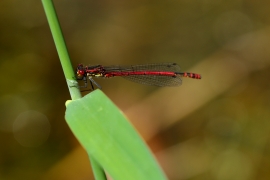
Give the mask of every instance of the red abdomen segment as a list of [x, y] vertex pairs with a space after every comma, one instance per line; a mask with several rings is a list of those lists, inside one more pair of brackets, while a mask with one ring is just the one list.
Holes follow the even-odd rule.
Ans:
[[156, 76], [165, 76], [174, 77], [179, 76], [179, 75], [183, 77], [187, 77], [195, 79], [201, 79], [201, 75], [200, 74], [184, 72], [170, 72], [152, 71], [138, 71], [136, 72], [109, 72], [104, 74], [104, 76], [110, 78], [108, 77], [121, 76], [135, 76], [139, 75]]
[[163, 76], [176, 77], [176, 73], [172, 72], [167, 72], [151, 71], [138, 71], [136, 72], [113, 72], [105, 73], [105, 77], [110, 77], [119, 76], [123, 77], [121, 76], [135, 76], [140, 75], [155, 76]]
[[186, 72], [180, 73], [177, 72], [176, 74], [178, 74], [184, 77], [187, 77], [195, 79], [201, 79], [201, 75], [199, 74], [194, 73], [190, 73]]

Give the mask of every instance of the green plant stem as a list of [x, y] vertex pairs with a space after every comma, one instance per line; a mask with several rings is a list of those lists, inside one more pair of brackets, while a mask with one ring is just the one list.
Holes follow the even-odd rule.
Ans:
[[100, 171], [100, 169], [103, 169], [94, 158], [90, 158], [90, 161], [92, 166], [93, 172], [95, 177], [103, 178], [106, 179], [106, 175], [104, 171]]
[[72, 100], [78, 99], [81, 98], [81, 94], [74, 74], [74, 70], [71, 63], [68, 53], [63, 36], [61, 30], [58, 20], [55, 10], [52, 0], [42, 0], [42, 1], [47, 18], [52, 34], [56, 47], [60, 60], [68, 86], [71, 96]]
[[[56, 47], [65, 76], [72, 100], [75, 100], [81, 98], [81, 94], [74, 74], [74, 70], [71, 63], [65, 43], [61, 30], [57, 16], [55, 10], [52, 0], [42, 0], [42, 2], [47, 18], [52, 34]], [[104, 172], [103, 170], [96, 161], [91, 161], [91, 165], [92, 165], [95, 177], [98, 180], [105, 180], [107, 176], [104, 176]]]

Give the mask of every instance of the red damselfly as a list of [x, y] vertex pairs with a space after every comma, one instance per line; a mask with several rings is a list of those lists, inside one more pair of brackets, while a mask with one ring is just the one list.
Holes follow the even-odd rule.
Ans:
[[84, 66], [81, 64], [79, 64], [76, 70], [77, 80], [84, 80], [86, 89], [87, 85], [87, 76], [89, 79], [93, 90], [94, 89], [93, 84], [95, 84], [101, 90], [101, 86], [94, 81], [92, 77], [100, 77], [109, 78], [119, 76], [129, 80], [135, 82], [142, 84], [156, 86], [177, 86], [181, 85], [182, 81], [182, 77], [187, 77], [195, 79], [202, 79], [200, 74], [185, 72], [180, 72], [180, 67], [175, 63], [160, 63], [158, 64], [146, 64], [142, 65], [120, 66], [104, 66], [100, 65], [88, 66]]

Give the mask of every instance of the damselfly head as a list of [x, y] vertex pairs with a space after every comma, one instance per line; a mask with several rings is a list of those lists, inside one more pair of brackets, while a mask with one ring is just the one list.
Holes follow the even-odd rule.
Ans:
[[76, 74], [77, 72], [77, 77], [80, 78], [82, 78], [85, 74], [85, 70], [82, 64], [79, 64], [76, 71], [77, 71]]

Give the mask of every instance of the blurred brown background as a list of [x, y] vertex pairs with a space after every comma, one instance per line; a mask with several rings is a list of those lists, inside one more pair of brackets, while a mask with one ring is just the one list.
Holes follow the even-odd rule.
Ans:
[[[120, 65], [166, 62], [177, 62], [183, 70], [200, 73], [203, 80], [184, 79], [182, 87], [172, 88], [163, 88], [151, 87], [129, 82], [121, 78], [105, 79], [97, 79], [103, 90], [127, 115], [151, 148], [168, 177], [173, 180], [262, 180], [270, 178], [270, 112], [269, 108], [270, 104], [270, 50], [270, 3], [266, 1], [236, 0], [232, 1], [220, 0], [138, 1], [125, 1], [57, 0], [55, 5], [74, 68], [79, 63], [87, 64]], [[0, 68], [1, 72], [0, 117], [0, 179], [93, 179], [89, 162], [86, 154], [70, 131], [64, 120], [65, 103], [70, 97], [41, 1], [33, 0], [18, 1], [10, 0], [0, 0]]]

